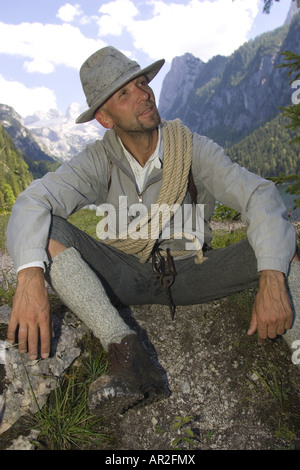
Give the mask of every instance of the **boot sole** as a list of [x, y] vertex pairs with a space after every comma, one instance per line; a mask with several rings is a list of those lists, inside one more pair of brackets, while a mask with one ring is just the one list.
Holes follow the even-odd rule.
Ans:
[[142, 391], [131, 390], [120, 386], [109, 386], [101, 388], [89, 394], [88, 399], [88, 405], [91, 412], [103, 417], [112, 417], [118, 414], [122, 414], [132, 407], [137, 408], [141, 408], [168, 397], [169, 394], [164, 384], [156, 387], [151, 386], [147, 389]]
[[168, 397], [170, 394], [167, 389], [165, 385], [163, 384], [164, 385], [159, 385], [156, 387], [151, 386], [150, 388], [143, 391], [144, 395], [142, 399], [134, 405], [136, 409], [137, 408], [141, 408], [152, 404]]
[[143, 399], [143, 395], [141, 393], [129, 390], [125, 390], [121, 387], [110, 387], [94, 393], [88, 397], [88, 406], [91, 412], [99, 416], [106, 417], [111, 417], [123, 413], [133, 406], [138, 402]]

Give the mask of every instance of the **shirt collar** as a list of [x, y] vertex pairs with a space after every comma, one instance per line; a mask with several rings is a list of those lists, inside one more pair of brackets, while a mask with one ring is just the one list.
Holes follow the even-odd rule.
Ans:
[[[162, 142], [161, 129], [159, 125], [158, 130], [158, 139], [156, 147], [153, 153], [148, 160], [145, 165], [144, 168], [150, 164], [153, 160], [157, 159], [157, 163], [155, 162], [155, 166], [161, 167], [162, 153], [161, 148], [162, 150], [161, 140]], [[117, 136], [117, 137], [122, 148], [127, 159], [131, 165], [133, 164], [137, 169], [139, 168], [143, 168], [132, 155], [124, 146], [119, 136]]]

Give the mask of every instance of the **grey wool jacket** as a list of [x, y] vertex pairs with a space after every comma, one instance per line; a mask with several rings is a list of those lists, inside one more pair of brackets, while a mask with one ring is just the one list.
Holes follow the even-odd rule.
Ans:
[[[149, 208], [156, 201], [162, 182], [162, 169], [154, 168], [147, 181], [142, 193], [140, 194], [132, 171], [114, 130], [108, 130], [102, 140], [96, 142], [68, 161], [64, 162], [56, 172], [46, 174], [43, 178], [34, 181], [17, 199], [12, 211], [6, 233], [8, 251], [12, 258], [16, 269], [28, 263], [41, 262], [48, 262], [46, 250], [52, 214], [67, 219], [71, 214], [88, 205], [100, 205], [108, 203], [118, 208], [119, 196], [127, 196], [128, 206], [141, 202]], [[248, 171], [244, 168], [232, 162], [225, 154], [223, 149], [206, 137], [193, 133], [192, 173], [197, 191], [197, 204], [204, 204], [204, 241], [208, 244], [212, 236], [208, 222], [213, 212], [215, 200], [240, 212], [242, 220], [248, 225], [248, 239], [256, 254], [258, 271], [266, 269], [275, 269], [287, 274], [290, 262], [296, 250], [296, 231], [287, 218], [287, 211], [274, 184]], [[184, 204], [192, 202], [188, 190]], [[169, 240], [161, 243], [175, 244], [183, 241]]]

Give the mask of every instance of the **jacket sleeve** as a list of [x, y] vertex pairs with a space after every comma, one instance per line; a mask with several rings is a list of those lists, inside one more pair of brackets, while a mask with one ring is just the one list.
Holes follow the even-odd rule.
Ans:
[[104, 155], [101, 156], [101, 146], [99, 142], [93, 146], [88, 146], [86, 150], [74, 157], [68, 162], [64, 162], [56, 172], [46, 174], [43, 178], [36, 180], [22, 193], [18, 197], [13, 208], [6, 231], [7, 248], [16, 269], [28, 263], [39, 261], [48, 262], [46, 250], [52, 214], [67, 219], [71, 214], [88, 205], [102, 203], [105, 199], [107, 191], [107, 160]]
[[196, 186], [202, 183], [216, 200], [240, 212], [242, 220], [247, 226], [248, 239], [256, 255], [259, 271], [268, 269], [280, 271], [287, 274], [290, 262], [295, 253], [296, 247], [296, 232], [294, 226], [288, 221], [287, 210], [274, 184], [248, 171], [239, 165], [232, 162], [225, 154], [223, 149], [206, 137], [195, 135], [194, 140], [193, 165], [192, 170]]

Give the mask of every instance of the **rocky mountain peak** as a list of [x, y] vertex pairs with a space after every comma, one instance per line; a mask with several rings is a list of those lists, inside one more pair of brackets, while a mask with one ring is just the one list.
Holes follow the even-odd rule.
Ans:
[[33, 134], [42, 144], [48, 148], [51, 155], [55, 158], [61, 160], [67, 160], [82, 150], [88, 144], [102, 137], [105, 131], [96, 121], [91, 121], [90, 123], [80, 124], [75, 123], [76, 118], [82, 113], [84, 108], [77, 103], [72, 103], [64, 114], [56, 110], [51, 110], [47, 113], [38, 113], [25, 119], [25, 123]]
[[176, 109], [180, 103], [177, 102], [178, 90], [180, 90], [180, 98], [183, 103], [186, 101], [189, 93], [194, 84], [196, 78], [200, 72], [201, 68], [204, 63], [200, 59], [195, 57], [191, 53], [187, 53], [182, 56], [173, 58], [171, 69], [166, 76], [163, 83], [163, 91], [160, 95], [159, 102], [159, 108], [162, 116], [171, 109]]
[[299, 13], [299, 9], [297, 5], [297, 0], [291, 0], [290, 8], [288, 12], [287, 17], [285, 21], [285, 24], [290, 24], [292, 21], [295, 14]]
[[274, 118], [280, 111], [280, 106], [290, 105], [291, 93], [286, 69], [277, 68], [283, 61], [282, 52], [289, 50], [300, 54], [300, 11], [296, 10], [296, 15], [292, 1], [290, 13], [294, 12], [292, 21], [273, 31], [264, 34], [244, 44], [228, 57], [216, 56], [205, 63], [189, 54], [174, 58], [170, 69], [163, 82], [159, 105], [161, 117], [168, 120], [178, 118], [193, 131], [206, 135], [217, 141], [221, 145], [231, 145], [244, 137], [261, 124]]
[[50, 154], [45, 146], [40, 143], [25, 125], [24, 121], [16, 111], [12, 107], [5, 104], [0, 104], [0, 124], [4, 127], [7, 132], [12, 138], [16, 146], [24, 152], [24, 154], [30, 157], [34, 160], [45, 160], [52, 161]]

